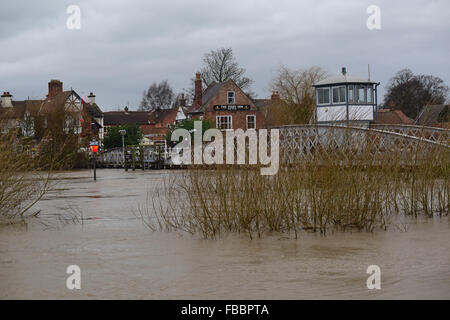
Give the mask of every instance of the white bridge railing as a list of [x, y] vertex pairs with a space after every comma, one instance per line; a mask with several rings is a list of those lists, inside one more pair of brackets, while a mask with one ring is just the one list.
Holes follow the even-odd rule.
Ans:
[[[127, 148], [126, 153], [129, 157], [133, 157], [136, 164], [143, 163], [147, 165], [150, 163], [154, 163], [158, 161], [167, 157], [165, 152], [159, 152], [152, 146], [145, 146], [140, 148]], [[97, 161], [101, 164], [112, 167], [124, 167], [124, 162], [125, 160], [123, 148], [120, 147], [103, 151], [98, 156]], [[140, 159], [142, 155], [143, 159]], [[127, 161], [130, 162], [130, 159]]]
[[425, 157], [435, 150], [445, 150], [450, 148], [449, 139], [449, 130], [411, 126], [378, 126], [369, 128], [328, 125], [294, 125], [278, 127], [280, 134], [280, 163], [296, 163], [308, 161], [318, 161], [330, 159], [339, 159], [339, 161], [350, 161], [354, 163], [360, 159], [369, 160], [378, 163], [391, 160], [395, 158], [400, 159], [406, 164]]
[[[425, 157], [436, 150], [448, 150], [450, 146], [450, 130], [446, 129], [406, 125], [372, 125], [368, 128], [362, 127], [351, 127], [331, 125], [288, 125], [290, 126], [273, 127], [279, 129], [280, 135], [280, 163], [295, 163], [330, 159], [353, 160], [359, 158], [367, 160], [369, 158], [378, 163], [382, 161], [389, 161], [395, 157], [401, 158], [406, 164]], [[132, 149], [128, 152], [134, 152], [134, 163], [152, 163], [163, 159], [167, 165], [171, 163], [170, 155], [172, 150], [158, 150], [151, 146]], [[115, 148], [100, 153], [97, 160], [104, 165], [115, 167], [124, 167], [124, 157], [122, 148]], [[142, 151], [143, 161], [140, 159]]]

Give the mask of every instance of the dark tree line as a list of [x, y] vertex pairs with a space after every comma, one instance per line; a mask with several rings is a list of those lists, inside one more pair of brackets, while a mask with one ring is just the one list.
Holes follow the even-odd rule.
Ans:
[[387, 86], [387, 91], [384, 98], [384, 105], [388, 107], [393, 107], [403, 112], [409, 117], [415, 119], [418, 115], [420, 111], [425, 105], [444, 104], [446, 100], [449, 91], [449, 87], [445, 84], [443, 80], [438, 77], [430, 75], [415, 75], [410, 69], [405, 69], [400, 71], [391, 78]]

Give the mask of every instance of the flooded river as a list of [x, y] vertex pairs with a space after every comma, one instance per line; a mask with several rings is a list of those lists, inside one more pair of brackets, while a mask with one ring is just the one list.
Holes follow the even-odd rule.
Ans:
[[[79, 171], [62, 174], [62, 182], [38, 205], [44, 222], [33, 222], [28, 226], [0, 226], [0, 299], [7, 299], [100, 299], [104, 298], [121, 299], [315, 299], [353, 298], [376, 299], [425, 298], [450, 299], [450, 225], [448, 217], [432, 220], [410, 221], [406, 229], [402, 226], [372, 233], [336, 233], [323, 237], [319, 235], [303, 233], [297, 241], [278, 234], [251, 240], [246, 236], [231, 235], [215, 240], [204, 240], [200, 237], [179, 233], [151, 232], [133, 213], [139, 204], [144, 204], [147, 194], [160, 187], [165, 175], [177, 173], [167, 171], [125, 172], [121, 170], [105, 169], [98, 171], [98, 181], [93, 183], [91, 171]], [[81, 269], [81, 290], [67, 290], [66, 285], [66, 267], [77, 264]], [[381, 290], [368, 290], [366, 286], [367, 275], [366, 270], [369, 265], [378, 265], [381, 270]], [[75, 212], [82, 215], [84, 223], [65, 223], [57, 217], [70, 216]]]

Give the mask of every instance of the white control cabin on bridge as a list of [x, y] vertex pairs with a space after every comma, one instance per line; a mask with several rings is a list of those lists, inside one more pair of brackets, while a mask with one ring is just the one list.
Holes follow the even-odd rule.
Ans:
[[347, 75], [346, 68], [342, 68], [342, 75], [330, 77], [314, 84], [316, 92], [316, 123], [321, 124], [335, 124], [352, 125], [365, 126], [374, 120], [377, 110], [377, 87], [379, 83], [374, 82], [367, 78], [356, 77]]

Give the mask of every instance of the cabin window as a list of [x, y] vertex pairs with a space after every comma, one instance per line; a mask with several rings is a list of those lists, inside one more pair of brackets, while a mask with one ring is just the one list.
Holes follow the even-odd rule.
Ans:
[[228, 104], [235, 104], [235, 92], [233, 91], [228, 91], [227, 95], [228, 97]]
[[371, 86], [370, 85], [367, 89], [367, 103], [372, 104], [373, 102], [373, 90]]
[[338, 87], [333, 87], [332, 91], [333, 99], [333, 104], [338, 104], [347, 102], [346, 101], [346, 99], [345, 86], [342, 86]]
[[351, 84], [348, 88], [348, 102], [350, 103], [354, 103], [354, 86], [352, 85]]
[[357, 89], [357, 102], [358, 104], [362, 104], [366, 103], [366, 98], [365, 96], [366, 90], [365, 86], [358, 86]]
[[247, 129], [256, 129], [256, 115], [247, 115], [246, 119], [247, 121], [246, 120]]
[[317, 91], [317, 103], [318, 105], [325, 104], [330, 104], [330, 88], [318, 88]]
[[232, 116], [228, 115], [226, 116], [216, 116], [216, 128], [223, 130], [232, 129]]

